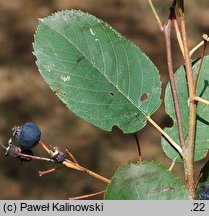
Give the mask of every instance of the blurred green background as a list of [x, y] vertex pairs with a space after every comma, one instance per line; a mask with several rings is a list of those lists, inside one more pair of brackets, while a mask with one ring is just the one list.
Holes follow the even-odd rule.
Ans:
[[[35, 58], [32, 53], [33, 35], [38, 24], [38, 19], [46, 16], [58, 10], [75, 9], [86, 11], [106, 21], [125, 36], [138, 45], [152, 60], [159, 69], [164, 90], [167, 78], [164, 37], [159, 31], [154, 18], [146, 1], [137, 0], [35, 0], [0, 0], [0, 120], [0, 143], [6, 145], [8, 140], [11, 136], [11, 128], [15, 125], [20, 125], [31, 120], [40, 126], [42, 133], [42, 139], [49, 146], [58, 146], [62, 149], [69, 148], [73, 153], [80, 164], [89, 169], [110, 178], [120, 165], [124, 165], [129, 161], [137, 161], [137, 149], [133, 135], [123, 135], [121, 131], [116, 128], [111, 132], [105, 132], [93, 126], [76, 116], [63, 105], [61, 101], [55, 96], [41, 77], [35, 64]], [[37, 171], [52, 168], [52, 164], [36, 161], [21, 164], [17, 160], [4, 157], [4, 149], [0, 149], [0, 182], [1, 186], [0, 199], [63, 199], [95, 192], [105, 189], [106, 185], [98, 180], [79, 172], [65, 168], [40, 178]], [[204, 0], [189, 0], [186, 8], [190, 48], [194, 46], [201, 41], [202, 33], [209, 33], [209, 2]], [[166, 157], [160, 146], [160, 135], [152, 126], [148, 125], [138, 133], [141, 146], [143, 158], [147, 160], [155, 160], [161, 163], [168, 168], [172, 161]], [[168, 9], [172, 1], [153, 0], [157, 10], [164, 23], [168, 14]], [[170, 119], [165, 115], [163, 104], [153, 117], [162, 127], [170, 124]], [[175, 34], [173, 34], [173, 56], [176, 69], [182, 62], [176, 41]], [[182, 165], [177, 163], [173, 170], [183, 181]], [[39, 146], [33, 150], [36, 155], [47, 156]], [[204, 162], [197, 162], [198, 170]], [[103, 198], [98, 196], [97, 200]], [[196, 55], [200, 54], [199, 50]]]

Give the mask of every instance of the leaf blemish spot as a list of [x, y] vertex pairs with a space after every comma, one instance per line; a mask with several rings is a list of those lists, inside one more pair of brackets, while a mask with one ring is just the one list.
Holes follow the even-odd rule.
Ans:
[[56, 88], [54, 92], [57, 93], [61, 92], [60, 91], [60, 88]]
[[141, 101], [146, 101], [149, 97], [147, 93], [144, 93], [140, 98]]
[[84, 56], [79, 57], [76, 61], [76, 64], [79, 64], [84, 58]]

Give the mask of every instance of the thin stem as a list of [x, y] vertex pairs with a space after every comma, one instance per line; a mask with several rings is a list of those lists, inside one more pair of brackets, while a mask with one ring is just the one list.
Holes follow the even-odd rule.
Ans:
[[73, 162], [69, 160], [66, 160], [61, 163], [63, 164], [67, 167], [73, 169], [87, 173], [87, 174], [92, 176], [108, 184], [112, 181], [92, 171], [88, 170], [88, 169], [81, 166], [80, 165]]
[[51, 154], [51, 153], [50, 149], [46, 146], [42, 140], [40, 140], [39, 143], [44, 150], [49, 154]]
[[[187, 149], [184, 162], [185, 172], [185, 176], [187, 184], [188, 191], [191, 197], [195, 199], [195, 186], [194, 175], [195, 177], [194, 170], [194, 147], [196, 119], [196, 104], [195, 102], [190, 100], [189, 105], [189, 111], [188, 142]], [[184, 1], [182, 0], [178, 0], [178, 6], [180, 18], [183, 43], [184, 47], [185, 59], [186, 71], [188, 84], [189, 94], [189, 99], [194, 98], [195, 94], [194, 88], [194, 84], [192, 68], [189, 50], [188, 44], [188, 40], [186, 28], [184, 9]]]
[[198, 96], [194, 96], [196, 97], [192, 98], [193, 101], [200, 102], [205, 103], [203, 104], [209, 105], [209, 101]]
[[8, 147], [7, 147], [2, 144], [0, 144], [2, 148], [4, 148], [6, 151]]
[[152, 2], [152, 0], [148, 0], [148, 2], [153, 13], [157, 21], [160, 31], [163, 32], [163, 28], [164, 29], [160, 19], [158, 15]]
[[194, 90], [196, 93], [197, 87], [197, 86], [199, 78], [200, 73], [202, 66], [205, 53], [207, 44], [207, 40], [204, 40], [204, 43], [201, 55], [200, 62], [196, 75], [196, 77], [194, 86]]
[[200, 48], [201, 46], [205, 44], [205, 42], [208, 42], [209, 40], [209, 36], [207, 34], [203, 34], [202, 38], [203, 36], [203, 40], [193, 48], [190, 52], [190, 58], [192, 56], [194, 52]]
[[47, 170], [43, 171], [39, 171], [39, 176], [43, 176], [44, 175], [49, 174], [56, 171], [57, 170], [64, 167], [65, 166], [61, 165], [60, 166], [52, 168], [52, 169]]
[[[92, 176], [108, 184], [112, 181], [98, 174], [83, 167], [78, 164], [74, 156], [67, 150], [68, 155], [69, 155], [74, 162], [70, 161], [71, 160], [65, 159], [62, 163], [62, 164], [69, 168], [80, 171], [87, 173], [87, 174]], [[51, 150], [41, 141], [39, 142], [44, 149], [48, 153], [51, 155]], [[56, 162], [52, 159], [47, 159], [47, 161], [54, 162]], [[31, 159], [31, 156], [30, 157]]]
[[138, 152], [139, 162], [142, 162], [142, 158], [140, 145], [139, 140], [137, 134], [138, 133], [134, 133], [134, 137], [136, 141]]
[[73, 154], [67, 149], [66, 150], [67, 154], [68, 152], [69, 158], [70, 156], [72, 160], [77, 164], [78, 164], [78, 163]]
[[185, 58], [184, 50], [183, 45], [183, 43], [181, 35], [179, 28], [178, 23], [176, 19], [176, 15], [174, 10], [173, 12], [174, 13], [173, 16], [173, 21], [175, 29], [176, 35], [180, 49], [184, 58]]
[[172, 58], [171, 40], [170, 35], [172, 20], [174, 9], [175, 8], [171, 8], [171, 9], [169, 17], [167, 24], [164, 29], [164, 33], [165, 37], [166, 47], [167, 59], [168, 69], [171, 87], [174, 103], [175, 110], [178, 128], [179, 133], [180, 143], [183, 151], [184, 153], [185, 146], [185, 142], [183, 128], [182, 120], [181, 115], [180, 107], [177, 90], [174, 77], [173, 63]]
[[79, 196], [75, 197], [70, 197], [69, 200], [77, 200], [84, 199], [97, 196], [98, 195], [104, 194], [106, 191], [107, 190], [103, 190], [95, 193]]
[[182, 152], [182, 148], [177, 144], [175, 142], [160, 126], [155, 123], [155, 121], [154, 121], [149, 117], [147, 118], [150, 123], [166, 138], [173, 147], [177, 150], [179, 154], [183, 157]]
[[98, 174], [83, 167], [79, 165], [79, 166], [81, 170], [82, 171], [88, 174], [89, 175], [94, 177], [108, 184], [112, 183], [111, 182], [111, 180], [106, 178], [107, 177], [104, 177]]
[[[170, 143], [179, 153], [182, 157], [183, 156], [182, 153], [182, 148], [174, 142], [168, 134], [162, 129], [149, 117], [148, 120], [160, 133], [161, 131], [161, 133]], [[155, 16], [156, 19], [161, 32], [164, 32], [165, 31], [163, 26], [157, 13], [151, 0], [148, 0], [150, 6], [152, 11]], [[176, 4], [176, 0], [173, 0], [173, 2], [171, 8], [173, 8], [174, 9]], [[181, 143], [184, 143], [184, 139], [182, 139], [183, 135], [183, 130], [182, 128], [181, 137]], [[177, 116], [178, 121], [181, 124], [181, 119], [178, 117]], [[179, 116], [180, 112], [178, 112], [178, 116]], [[169, 65], [171, 64], [169, 63], [168, 63]], [[181, 130], [181, 125], [180, 127]], [[176, 94], [175, 92], [174, 94]]]
[[83, 170], [81, 170], [79, 165], [71, 161], [66, 159], [66, 160], [61, 163], [63, 164], [67, 167], [75, 170], [81, 171]]
[[38, 160], [44, 161], [51, 162], [55, 163], [56, 162], [52, 159], [42, 157], [31, 155], [21, 153], [20, 152], [18, 156], [20, 156], [33, 159]]
[[193, 53], [197, 50], [204, 44], [204, 40], [199, 43], [192, 49], [191, 50], [189, 54], [190, 54], [190, 57], [192, 57]]
[[177, 155], [172, 162], [172, 164], [170, 166], [168, 170], [171, 171], [172, 171], [172, 170], [176, 163], [176, 158], [177, 160], [178, 155]]

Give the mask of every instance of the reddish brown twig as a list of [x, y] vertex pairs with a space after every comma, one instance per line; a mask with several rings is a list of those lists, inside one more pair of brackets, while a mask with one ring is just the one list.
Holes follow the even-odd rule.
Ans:
[[184, 9], [184, 1], [182, 0], [178, 0], [177, 3], [178, 3], [178, 7], [181, 26], [182, 37], [184, 49], [185, 57], [186, 74], [187, 76], [189, 95], [189, 110], [188, 141], [187, 148], [186, 148], [184, 161], [185, 173], [185, 177], [187, 184], [188, 191], [190, 195], [194, 200], [195, 197], [195, 182], [194, 177], [195, 179], [194, 166], [194, 147], [195, 143], [196, 119], [196, 103], [190, 99], [195, 98], [194, 81], [192, 67], [189, 48], [188, 43], [188, 39], [186, 25]]
[[107, 190], [103, 190], [95, 193], [79, 196], [75, 197], [70, 197], [69, 200], [77, 200], [84, 199], [97, 196], [98, 195], [104, 194], [106, 191]]
[[65, 166], [61, 165], [60, 166], [52, 168], [52, 169], [47, 170], [43, 171], [39, 171], [39, 176], [43, 176], [44, 175], [49, 174], [56, 171], [57, 170], [64, 167]]
[[169, 75], [171, 88], [173, 97], [175, 110], [177, 123], [178, 128], [179, 132], [180, 143], [183, 151], [184, 153], [185, 146], [185, 142], [183, 128], [182, 120], [181, 115], [180, 106], [178, 96], [177, 88], [175, 83], [173, 65], [172, 55], [171, 40], [170, 35], [172, 20], [174, 15], [175, 15], [174, 11], [175, 5], [175, 1], [174, 1], [171, 8], [170, 7], [170, 12], [168, 21], [164, 28], [164, 31], [166, 46], [167, 59], [168, 69]]

